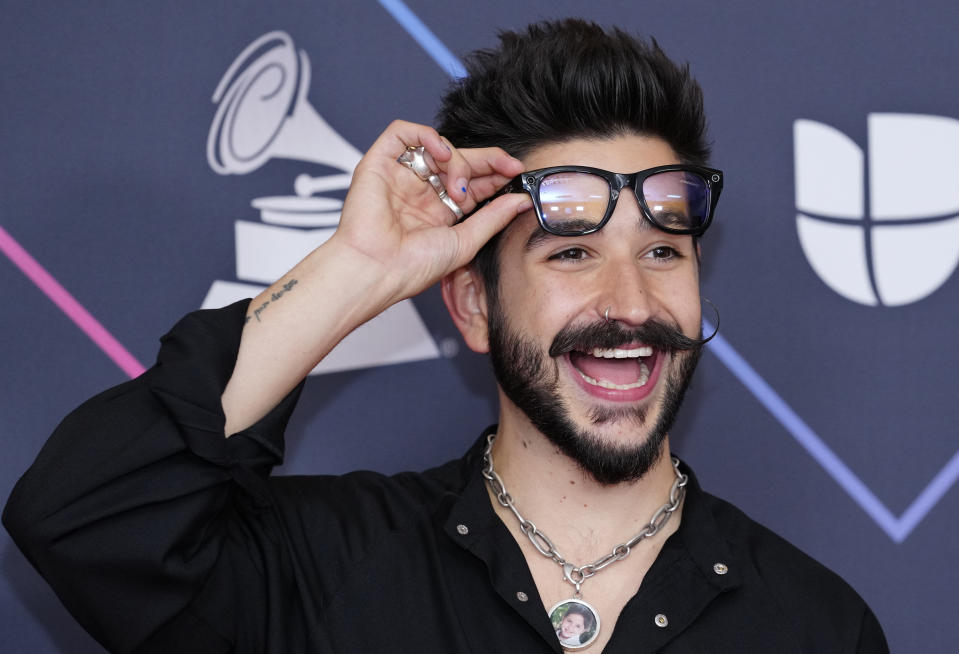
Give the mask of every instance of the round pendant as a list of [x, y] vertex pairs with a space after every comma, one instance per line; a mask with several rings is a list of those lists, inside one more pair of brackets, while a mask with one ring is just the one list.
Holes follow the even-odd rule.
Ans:
[[562, 647], [566, 650], [573, 650], [585, 648], [594, 642], [600, 631], [600, 618], [595, 608], [587, 602], [575, 598], [571, 598], [559, 602], [551, 608], [549, 615], [552, 626]]

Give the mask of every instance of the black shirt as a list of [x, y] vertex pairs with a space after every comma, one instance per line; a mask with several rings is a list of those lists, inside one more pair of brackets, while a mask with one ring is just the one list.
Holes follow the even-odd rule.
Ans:
[[[461, 459], [425, 472], [387, 476], [363, 471], [341, 476], [269, 477], [270, 468], [282, 460], [282, 434], [299, 390], [256, 425], [225, 440], [220, 396], [233, 368], [246, 306], [242, 303], [223, 310], [192, 313], [164, 338], [157, 365], [143, 376], [93, 398], [66, 418], [11, 494], [3, 519], [14, 539], [85, 628], [110, 650], [126, 652], [562, 652], [518, 545], [493, 510], [481, 474], [483, 437]], [[690, 478], [681, 521], [622, 613], [604, 652], [806, 652], [888, 652], [875, 616], [851, 588], [832, 573], [724, 501], [704, 493], [686, 466]]]

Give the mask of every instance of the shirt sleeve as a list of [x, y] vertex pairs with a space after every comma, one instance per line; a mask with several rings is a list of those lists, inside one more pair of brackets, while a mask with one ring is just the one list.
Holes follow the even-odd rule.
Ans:
[[861, 627], [857, 649], [856, 650], [857, 654], [889, 654], [889, 648], [882, 628], [875, 614], [867, 606]]
[[[216, 578], [219, 596], [266, 593], [255, 579], [265, 566], [262, 553], [241, 551], [277, 538], [261, 534], [253, 539], [236, 537], [245, 529], [264, 530], [264, 521], [256, 518], [270, 502], [266, 476], [283, 457], [283, 433], [302, 386], [296, 389], [258, 423], [226, 440], [223, 434], [225, 420], [219, 399], [235, 365], [247, 301], [223, 309], [190, 313], [163, 338], [156, 365], [140, 377], [90, 399], [63, 420], [11, 494], [2, 519], [20, 549], [47, 580], [73, 615], [98, 641], [112, 651], [163, 651], [161, 643], [179, 632], [189, 632], [195, 647], [176, 651], [230, 651], [240, 619], [233, 608], [211, 596], [207, 581]], [[226, 559], [228, 569], [239, 560], [254, 574], [236, 577], [219, 570]], [[264, 606], [259, 598], [246, 606]]]

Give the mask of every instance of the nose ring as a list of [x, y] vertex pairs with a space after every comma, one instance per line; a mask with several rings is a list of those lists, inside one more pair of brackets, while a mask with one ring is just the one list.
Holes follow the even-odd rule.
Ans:
[[605, 322], [608, 324], [612, 323], [611, 322], [609, 318], [609, 312], [611, 308], [611, 305], [606, 308], [604, 316]]

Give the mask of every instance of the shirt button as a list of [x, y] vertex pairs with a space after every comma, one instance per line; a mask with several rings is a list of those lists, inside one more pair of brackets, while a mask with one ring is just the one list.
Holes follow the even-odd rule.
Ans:
[[725, 575], [728, 571], [728, 566], [721, 562], [716, 562], [713, 567], [714, 572], [718, 575]]
[[519, 591], [516, 594], [517, 599], [522, 602], [524, 602], [528, 601], [528, 596], [525, 592]]
[[470, 532], [467, 526], [463, 524], [458, 524], [456, 528], [457, 532], [461, 535], [466, 535]]
[[657, 627], [664, 628], [668, 625], [668, 621], [667, 617], [663, 614], [657, 614], [654, 619], [654, 623]]

